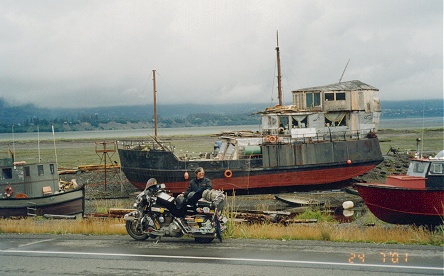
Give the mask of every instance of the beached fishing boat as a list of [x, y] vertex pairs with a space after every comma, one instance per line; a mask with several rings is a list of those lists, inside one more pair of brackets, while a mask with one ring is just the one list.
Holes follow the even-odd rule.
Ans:
[[[148, 179], [155, 178], [166, 185], [171, 192], [179, 193], [185, 190], [197, 167], [204, 167], [207, 177], [211, 179], [214, 188], [228, 191], [271, 192], [277, 192], [279, 188], [285, 188], [298, 186], [329, 184], [347, 180], [367, 172], [379, 164], [383, 159], [376, 133], [380, 116], [379, 89], [357, 80], [337, 83], [329, 85], [302, 89], [293, 91], [293, 105], [282, 105], [282, 98], [279, 55], [279, 47], [276, 47], [278, 64], [278, 92], [279, 104], [258, 113], [262, 120], [260, 133], [235, 132], [221, 135], [214, 145], [214, 151], [192, 159], [186, 156], [176, 156], [173, 145], [159, 141], [157, 135], [156, 112], [154, 112], [155, 124], [155, 136], [149, 141], [124, 140], [118, 142], [118, 151], [122, 170], [127, 178], [134, 186], [143, 189]], [[153, 71], [154, 95], [156, 95], [155, 82], [155, 71]]]
[[435, 158], [416, 158], [411, 161], [406, 175], [392, 175], [387, 178], [385, 183], [356, 183], [355, 186], [370, 211], [378, 218], [386, 222], [396, 224], [438, 225], [444, 223], [444, 151], [441, 151]]
[[0, 217], [11, 217], [42, 216], [51, 217], [80, 218], [84, 216], [85, 204], [84, 199], [85, 193], [83, 185], [79, 187], [74, 181], [60, 185], [58, 172], [56, 163], [44, 163], [28, 164], [25, 162], [14, 162], [14, 158], [2, 158], [0, 162], [1, 175], [0, 182], [0, 186], [3, 192], [0, 198]]

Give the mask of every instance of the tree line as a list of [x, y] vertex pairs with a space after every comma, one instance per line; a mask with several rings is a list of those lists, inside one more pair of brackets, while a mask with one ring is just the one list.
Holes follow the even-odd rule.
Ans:
[[[75, 131], [103, 130], [125, 128], [130, 124], [135, 128], [150, 128], [154, 127], [154, 122], [152, 119], [148, 121], [147, 120], [123, 118], [109, 118], [101, 117], [98, 113], [92, 114], [82, 114], [75, 118], [73, 117], [69, 118], [65, 117], [52, 119], [40, 118], [35, 116], [25, 119], [22, 123], [10, 124], [4, 122], [0, 122], [0, 133], [44, 132], [52, 132], [54, 127], [54, 132]], [[254, 125], [260, 123], [260, 118], [249, 113], [241, 114], [223, 114], [201, 113], [196, 113], [185, 116], [173, 117], [168, 117], [158, 116], [158, 127], [165, 128], [183, 127], [204, 126], [250, 125]]]

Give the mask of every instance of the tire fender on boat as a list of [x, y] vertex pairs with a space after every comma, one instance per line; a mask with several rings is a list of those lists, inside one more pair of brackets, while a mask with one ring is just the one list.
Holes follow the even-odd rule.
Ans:
[[9, 185], [7, 185], [4, 190], [4, 193], [5, 197], [10, 198], [8, 197], [13, 197], [11, 196], [15, 193], [14, 192], [11, 186]]
[[278, 138], [276, 137], [278, 136], [268, 135], [264, 137], [265, 142], [272, 143], [276, 143]]
[[231, 170], [228, 169], [224, 171], [224, 177], [229, 178], [231, 178], [233, 174]]

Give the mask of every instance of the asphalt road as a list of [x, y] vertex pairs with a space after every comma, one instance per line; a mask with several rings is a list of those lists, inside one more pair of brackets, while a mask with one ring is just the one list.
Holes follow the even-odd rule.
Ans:
[[34, 235], [0, 234], [0, 275], [151, 275], [330, 275], [416, 275], [420, 274], [433, 275], [444, 275], [443, 247], [382, 244], [342, 243], [310, 241], [241, 240], [228, 239], [221, 243], [214, 241], [209, 244], [199, 244], [190, 239], [179, 239], [165, 238], [155, 244], [153, 240], [135, 241], [128, 236], [47, 235]]

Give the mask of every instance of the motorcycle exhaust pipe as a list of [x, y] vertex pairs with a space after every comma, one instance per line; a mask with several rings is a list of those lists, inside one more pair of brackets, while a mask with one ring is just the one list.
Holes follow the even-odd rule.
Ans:
[[123, 221], [132, 221], [136, 220], [136, 213], [134, 212], [130, 212], [132, 213], [125, 214], [123, 219], [125, 220]]

